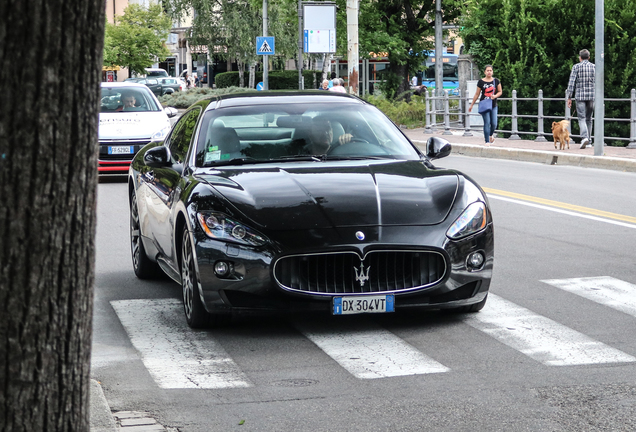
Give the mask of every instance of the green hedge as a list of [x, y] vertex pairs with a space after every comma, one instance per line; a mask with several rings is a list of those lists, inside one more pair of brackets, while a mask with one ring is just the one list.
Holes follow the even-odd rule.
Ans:
[[[298, 70], [285, 70], [283, 71], [270, 71], [268, 75], [269, 86], [269, 90], [298, 89]], [[223, 88], [235, 86], [239, 86], [239, 71], [233, 71], [231, 72], [220, 73], [215, 76], [216, 88]], [[322, 71], [303, 70], [305, 89], [317, 89], [322, 79]], [[255, 85], [262, 81], [263, 74], [260, 71], [255, 73]], [[244, 72], [244, 85], [247, 86], [249, 82], [249, 72]]]

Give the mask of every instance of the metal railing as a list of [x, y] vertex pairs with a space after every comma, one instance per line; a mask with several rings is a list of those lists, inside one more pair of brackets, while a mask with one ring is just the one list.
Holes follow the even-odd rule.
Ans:
[[[498, 113], [498, 118], [511, 118], [511, 130], [498, 129], [494, 132], [510, 134], [508, 139], [515, 140], [521, 139], [519, 135], [537, 135], [534, 141], [539, 142], [549, 141], [545, 138], [551, 134], [544, 131], [544, 119], [566, 120], [579, 119], [571, 116], [571, 110], [567, 105], [567, 94], [562, 98], [543, 98], [543, 91], [539, 89], [537, 98], [518, 98], [516, 90], [512, 90], [512, 98], [499, 98], [498, 101], [511, 101], [511, 114]], [[467, 112], [473, 96], [460, 91], [460, 96], [450, 96], [447, 90], [443, 96], [432, 96], [425, 92], [424, 102], [426, 106], [425, 133], [432, 133], [434, 129], [438, 130], [443, 127], [445, 135], [452, 134], [451, 129], [464, 129], [464, 136], [473, 136], [472, 131], [479, 131], [481, 127], [471, 128], [470, 116], [482, 116], [479, 113]], [[628, 148], [636, 148], [636, 89], [632, 89], [630, 98], [605, 98], [605, 102], [630, 102], [630, 118], [604, 118], [605, 122], [630, 122], [630, 138], [605, 136], [605, 140], [624, 141], [629, 141]], [[565, 116], [552, 116], [544, 114], [544, 101], [560, 101], [564, 103], [565, 109]], [[519, 101], [537, 101], [537, 115], [518, 114], [517, 105]], [[519, 118], [537, 119], [537, 131], [518, 131], [518, 122]], [[434, 109], [435, 101], [441, 101], [442, 109]], [[457, 105], [450, 108], [453, 100], [458, 101]], [[438, 123], [439, 117], [443, 118], [443, 123]], [[579, 135], [570, 135], [574, 137], [582, 137]]]

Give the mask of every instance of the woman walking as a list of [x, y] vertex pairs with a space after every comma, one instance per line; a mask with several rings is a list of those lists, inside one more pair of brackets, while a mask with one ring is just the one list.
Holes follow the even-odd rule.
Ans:
[[482, 112], [484, 137], [486, 145], [487, 146], [494, 142], [494, 135], [497, 125], [497, 100], [502, 94], [502, 87], [499, 79], [493, 77], [493, 68], [490, 64], [485, 67], [485, 78], [479, 80], [477, 84], [477, 88], [471, 104], [468, 111], [471, 111], [477, 99], [480, 98], [480, 102], [485, 99], [490, 99], [492, 102], [492, 107], [489, 111]]

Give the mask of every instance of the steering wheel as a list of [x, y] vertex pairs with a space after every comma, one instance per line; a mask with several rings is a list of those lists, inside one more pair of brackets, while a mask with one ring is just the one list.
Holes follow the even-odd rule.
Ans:
[[391, 154], [387, 149], [377, 144], [373, 144], [363, 139], [354, 137], [350, 142], [330, 148], [327, 154], [332, 155], [355, 156], [386, 156]]

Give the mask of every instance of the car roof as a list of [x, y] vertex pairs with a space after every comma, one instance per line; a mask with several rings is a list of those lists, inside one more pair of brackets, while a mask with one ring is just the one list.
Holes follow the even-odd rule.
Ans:
[[112, 88], [142, 88], [147, 89], [147, 86], [134, 82], [128, 81], [126, 82], [103, 82], [101, 83], [101, 87]]
[[356, 96], [343, 93], [327, 92], [323, 90], [304, 90], [302, 91], [268, 91], [254, 92], [236, 93], [221, 95], [211, 98], [207, 107], [208, 110], [227, 107], [257, 105], [300, 103], [345, 103], [368, 104]]

